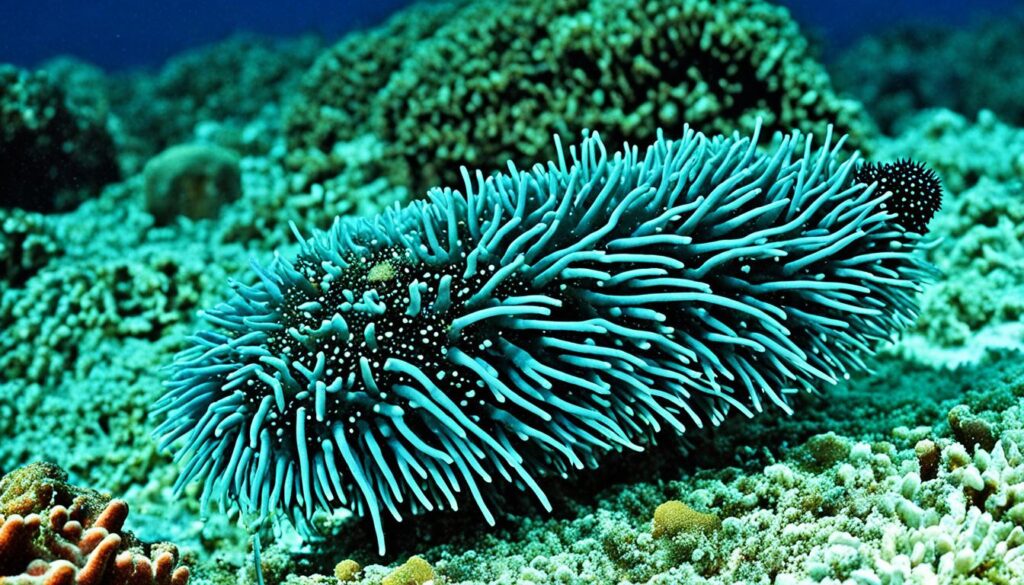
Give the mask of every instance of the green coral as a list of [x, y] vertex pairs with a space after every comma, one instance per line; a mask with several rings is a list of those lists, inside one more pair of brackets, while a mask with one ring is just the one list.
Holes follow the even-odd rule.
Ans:
[[279, 126], [277, 109], [284, 98], [292, 92], [300, 76], [321, 50], [321, 41], [311, 36], [290, 40], [276, 40], [250, 35], [236, 35], [224, 41], [176, 56], [155, 72], [137, 72], [112, 78], [108, 82], [108, 92], [111, 108], [119, 123], [119, 139], [124, 145], [126, 167], [133, 171], [139, 170], [148, 158], [174, 144], [204, 139], [243, 152], [264, 152], [272, 146], [265, 139], [273, 133], [257, 131], [247, 125], [269, 110], [272, 125]]
[[39, 214], [16, 209], [0, 209], [0, 297], [10, 287], [18, 287], [47, 264], [52, 259], [60, 255], [62, 250], [44, 217]]
[[40, 382], [75, 370], [82, 348], [95, 346], [100, 339], [137, 338], [157, 340], [168, 326], [191, 319], [206, 285], [193, 283], [208, 282], [214, 274], [200, 259], [204, 255], [197, 246], [191, 251], [197, 255], [195, 262], [184, 255], [158, 249], [123, 258], [64, 264], [39, 273], [28, 280], [23, 288], [7, 290], [0, 300], [0, 326], [6, 333], [0, 337], [0, 368], [12, 379]]
[[880, 142], [874, 154], [877, 158], [884, 160], [908, 157], [928, 165], [940, 175], [947, 190], [955, 195], [977, 185], [982, 176], [1000, 182], [1024, 179], [1024, 129], [1008, 126], [990, 111], [983, 110], [973, 120], [947, 110], [932, 110], [911, 117], [908, 121], [905, 130], [893, 139]]
[[138, 429], [149, 427], [148, 410], [162, 384], [160, 369], [180, 347], [180, 336], [193, 326], [197, 306], [210, 301], [206, 291], [216, 289], [228, 274], [221, 267], [232, 263], [212, 258], [203, 246], [177, 244], [176, 248], [148, 244], [135, 253], [123, 253], [120, 246], [95, 257], [77, 257], [83, 251], [76, 245], [72, 254], [53, 260], [19, 287], [6, 289], [0, 298], [0, 371], [0, 437], [0, 468], [24, 464], [44, 453], [79, 478], [120, 494], [169, 470], [167, 459], [157, 455], [154, 443]]
[[962, 345], [987, 329], [1003, 328], [1011, 333], [1024, 314], [1024, 227], [1024, 184], [1017, 182], [998, 183], [983, 177], [978, 184], [952, 200], [939, 214], [934, 224], [934, 233], [945, 238], [930, 254], [936, 264], [948, 276], [924, 293], [922, 300], [922, 315], [917, 324], [917, 329], [938, 345]]
[[397, 14], [379, 27], [349, 34], [317, 59], [301, 80], [298, 90], [299, 97], [288, 105], [286, 126], [292, 147], [301, 146], [309, 148], [308, 152], [295, 155], [292, 162], [297, 167], [302, 166], [311, 181], [322, 177], [323, 155], [330, 155], [335, 143], [351, 140], [364, 133], [356, 130], [359, 125], [366, 125], [380, 103], [377, 94], [410, 57], [418, 43], [434, 35], [442, 26], [456, 17], [460, 8], [468, 3], [464, 0], [414, 4]]
[[35, 211], [66, 210], [95, 195], [106, 184], [118, 179], [120, 174], [113, 140], [109, 134], [105, 112], [92, 110], [68, 98], [64, 90], [45, 71], [27, 72], [8, 65], [0, 65], [0, 207], [15, 207]]
[[509, 161], [541, 161], [553, 156], [550, 135], [575, 136], [584, 128], [599, 128], [607, 143], [649, 144], [659, 127], [677, 127], [686, 123], [710, 134], [750, 130], [760, 116], [768, 130], [797, 128], [822, 134], [830, 122], [862, 143], [871, 133], [858, 104], [837, 97], [823, 68], [808, 56], [807, 43], [785, 9], [757, 0], [673, 2], [668, 0], [643, 1], [521, 0], [499, 3], [481, 0], [401, 13], [380, 29], [344, 40], [321, 57], [303, 80], [300, 96], [290, 107], [286, 127], [291, 147], [305, 152], [330, 151], [336, 144], [370, 133], [391, 146], [396, 162], [404, 162], [413, 195], [423, 194], [428, 187], [461, 185], [460, 166], [499, 170]]

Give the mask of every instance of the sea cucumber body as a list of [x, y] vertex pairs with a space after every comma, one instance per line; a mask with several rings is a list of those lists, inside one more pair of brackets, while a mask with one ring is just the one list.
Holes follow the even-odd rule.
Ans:
[[661, 138], [644, 152], [632, 146], [610, 155], [595, 134], [548, 164], [491, 176], [464, 172], [464, 192], [436, 189], [425, 199], [371, 218], [337, 220], [332, 228], [304, 240], [297, 258], [254, 267], [259, 280], [253, 285], [234, 283], [235, 296], [205, 314], [216, 329], [198, 332], [178, 359], [158, 411], [167, 417], [158, 432], [164, 447], [184, 438], [178, 457], [187, 460], [178, 487], [198, 478], [205, 482], [203, 496], [263, 514], [281, 508], [302, 525], [316, 511], [346, 507], [373, 520], [383, 552], [382, 513], [396, 517], [473, 501], [490, 523], [493, 484], [511, 483], [549, 505], [537, 479], [595, 465], [608, 450], [642, 449], [654, 433], [668, 427], [678, 432], [720, 422], [732, 409], [749, 415], [771, 404], [788, 411], [787, 394], [833, 382], [862, 365], [863, 356], [916, 318], [915, 294], [931, 272], [919, 254], [920, 236], [903, 231], [883, 204], [892, 195], [853, 180], [857, 160], [840, 161], [840, 143], [813, 148], [810, 137], [780, 136], [767, 154], [757, 151], [757, 138], [708, 138], [689, 129], [679, 141]]

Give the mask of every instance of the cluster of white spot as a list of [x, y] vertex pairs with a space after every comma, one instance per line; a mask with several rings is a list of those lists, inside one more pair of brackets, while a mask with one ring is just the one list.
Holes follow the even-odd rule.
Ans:
[[881, 165], [870, 163], [863, 164], [856, 172], [855, 181], [868, 184], [878, 182], [877, 193], [882, 194], [888, 193], [892, 197], [881, 207], [897, 214], [898, 220], [907, 230], [917, 233], [925, 233], [929, 221], [941, 207], [942, 187], [936, 174], [922, 165], [908, 160], [901, 160], [896, 162]]

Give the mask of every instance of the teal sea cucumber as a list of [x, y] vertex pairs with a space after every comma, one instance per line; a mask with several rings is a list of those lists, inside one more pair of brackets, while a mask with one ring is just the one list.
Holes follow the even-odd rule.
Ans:
[[705, 137], [689, 128], [678, 141], [660, 136], [645, 152], [632, 145], [610, 154], [595, 133], [565, 152], [556, 139], [556, 161], [489, 177], [464, 171], [465, 192], [435, 188], [427, 199], [365, 219], [338, 219], [332, 228], [304, 240], [294, 261], [279, 256], [268, 268], [255, 265], [257, 284], [232, 283], [235, 295], [204, 314], [214, 329], [198, 331], [175, 361], [166, 394], [156, 405], [162, 449], [182, 440], [176, 457], [186, 462], [176, 488], [201, 480], [203, 498], [265, 516], [277, 508], [306, 530], [315, 511], [345, 508], [372, 519], [383, 554], [382, 514], [394, 517], [473, 502], [490, 523], [496, 482], [528, 491], [549, 506], [537, 479], [597, 465], [607, 450], [642, 449], [657, 432], [715, 425], [734, 409], [749, 416], [770, 404], [789, 412], [788, 395], [832, 382], [863, 366], [862, 357], [916, 319], [915, 294], [934, 271], [923, 259], [924, 237], [900, 225], [906, 199], [934, 196], [939, 185], [919, 166], [913, 180], [884, 189], [859, 181], [857, 156], [842, 161], [842, 139], [815, 148], [809, 135], [778, 136], [768, 153], [759, 153], [757, 137]]

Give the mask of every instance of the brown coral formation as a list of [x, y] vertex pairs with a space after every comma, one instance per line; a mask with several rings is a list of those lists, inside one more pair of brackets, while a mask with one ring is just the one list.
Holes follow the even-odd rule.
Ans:
[[[190, 575], [189, 568], [178, 565], [178, 554], [175, 546], [165, 543], [148, 546], [138, 542], [130, 532], [122, 531], [128, 512], [128, 505], [122, 500], [110, 500], [100, 506], [98, 493], [66, 485], [66, 474], [54, 465], [33, 464], [12, 473], [0, 481], [0, 585], [187, 585]], [[70, 505], [56, 503], [70, 498]]]

